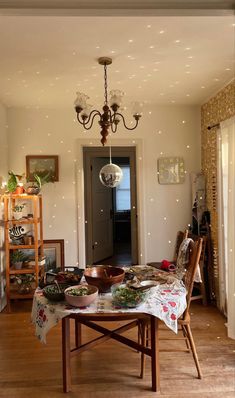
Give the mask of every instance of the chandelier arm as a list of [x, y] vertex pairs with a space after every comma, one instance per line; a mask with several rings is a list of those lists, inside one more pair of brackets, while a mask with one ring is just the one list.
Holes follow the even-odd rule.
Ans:
[[101, 114], [98, 110], [93, 110], [89, 115], [88, 119], [86, 121], [81, 118], [80, 117], [78, 113], [77, 115], [77, 119], [80, 124], [82, 124], [85, 130], [89, 130], [92, 127], [94, 119], [97, 115], [101, 118], [102, 115]]
[[109, 115], [110, 123], [111, 131], [114, 133], [116, 133], [117, 129], [117, 124], [114, 123], [116, 113], [113, 113], [112, 115], [110, 108], [109, 111]]
[[136, 121], [135, 125], [132, 127], [128, 127], [126, 124], [124, 116], [120, 113], [117, 112], [116, 115], [120, 116], [123, 122], [124, 127], [128, 130], [133, 130], [137, 127], [139, 122], [139, 118], [134, 119], [136, 120]]

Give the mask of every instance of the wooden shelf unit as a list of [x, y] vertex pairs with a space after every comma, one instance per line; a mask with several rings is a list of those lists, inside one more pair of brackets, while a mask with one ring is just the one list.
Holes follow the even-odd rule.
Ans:
[[[17, 290], [16, 286], [11, 282], [11, 277], [19, 275], [33, 274], [35, 281], [34, 285], [38, 287], [39, 277], [44, 271], [44, 266], [39, 264], [39, 256], [44, 256], [43, 237], [43, 228], [42, 205], [42, 195], [28, 195], [24, 194], [20, 195], [10, 194], [3, 194], [4, 212], [4, 220], [5, 242], [6, 268], [6, 287], [7, 309], [9, 313], [11, 309], [11, 299], [18, 299], [33, 298], [33, 292], [25, 294], [20, 294]], [[9, 235], [9, 228], [19, 225], [32, 225], [33, 244], [12, 244]], [[19, 269], [15, 269], [11, 262], [11, 251], [18, 250], [23, 251], [26, 249], [34, 249], [34, 255], [35, 264], [36, 265]], [[29, 218], [25, 217], [18, 220], [12, 218], [11, 213], [12, 213], [11, 209], [15, 206], [16, 201], [23, 201], [27, 203], [26, 201], [31, 202], [31, 205], [33, 217]]]

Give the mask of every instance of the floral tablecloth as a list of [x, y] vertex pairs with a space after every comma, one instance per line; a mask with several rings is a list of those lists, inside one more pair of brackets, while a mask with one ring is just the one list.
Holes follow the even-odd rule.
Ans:
[[69, 305], [65, 302], [61, 302], [56, 304], [49, 301], [44, 296], [42, 290], [38, 288], [35, 292], [33, 302], [31, 318], [32, 322], [35, 326], [35, 334], [42, 342], [46, 343], [46, 336], [49, 330], [56, 325], [62, 318], [75, 313], [79, 314], [100, 313], [132, 313], [139, 312], [153, 315], [161, 320], [172, 330], [177, 334], [177, 320], [182, 314], [186, 308], [186, 291], [184, 285], [178, 279], [174, 283], [168, 284], [160, 284], [150, 289], [148, 296], [145, 302], [135, 308], [126, 309], [114, 307], [112, 304], [112, 297], [111, 293], [99, 294], [98, 299], [89, 306], [85, 308], [76, 308]]

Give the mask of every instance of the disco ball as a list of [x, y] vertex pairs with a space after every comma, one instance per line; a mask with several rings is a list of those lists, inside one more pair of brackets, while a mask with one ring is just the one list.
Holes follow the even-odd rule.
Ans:
[[123, 174], [122, 170], [118, 165], [111, 163], [102, 167], [101, 171], [100, 169], [99, 177], [102, 184], [107, 187], [113, 188], [120, 184], [121, 180], [122, 180]]

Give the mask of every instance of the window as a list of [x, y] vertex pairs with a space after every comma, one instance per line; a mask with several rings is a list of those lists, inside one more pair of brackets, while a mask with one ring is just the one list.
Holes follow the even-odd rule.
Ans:
[[235, 153], [235, 116], [220, 123], [221, 128], [218, 131], [218, 139], [217, 143], [218, 151], [218, 206], [219, 211], [218, 214], [219, 258], [219, 262], [220, 302], [220, 308], [227, 316], [228, 337], [235, 339], [235, 271], [234, 267], [235, 259], [235, 182], [234, 175]]
[[123, 177], [121, 182], [116, 188], [116, 211], [125, 211], [130, 210], [131, 206], [130, 195], [130, 167], [128, 166], [120, 166], [123, 172]]

